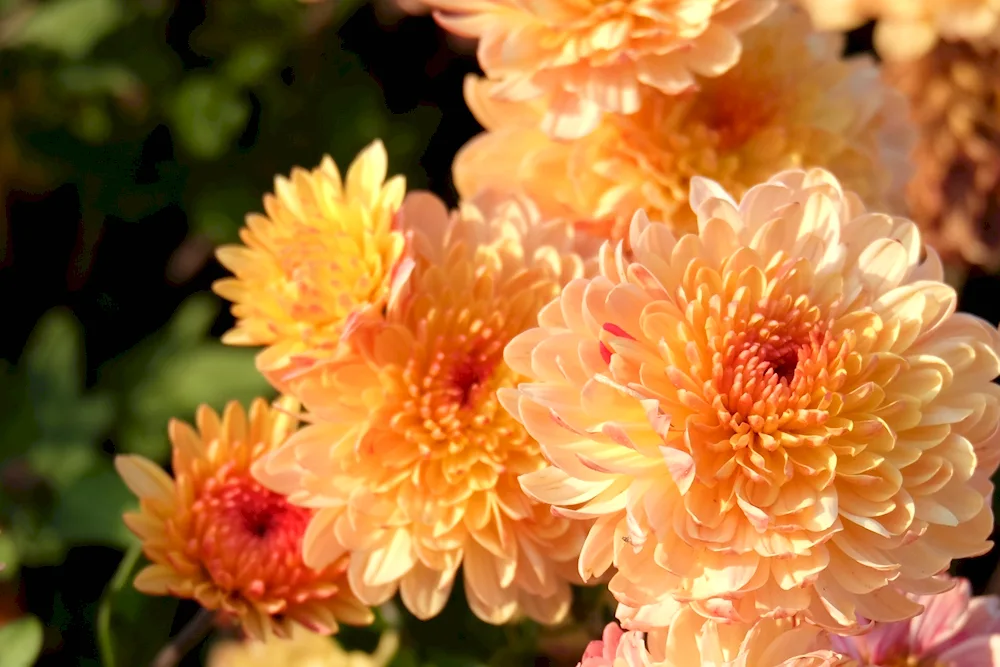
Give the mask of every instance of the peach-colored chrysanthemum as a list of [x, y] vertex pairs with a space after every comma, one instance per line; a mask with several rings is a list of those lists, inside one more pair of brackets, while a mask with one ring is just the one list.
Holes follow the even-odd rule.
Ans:
[[753, 625], [739, 623], [725, 624], [706, 619], [688, 608], [679, 610], [669, 627], [645, 633], [634, 631], [624, 633], [616, 623], [609, 624], [605, 629], [602, 641], [592, 641], [578, 667], [837, 667], [853, 665], [853, 661], [831, 649], [831, 639], [827, 633], [798, 619], [764, 619]]
[[235, 345], [268, 346], [257, 358], [258, 368], [272, 381], [298, 361], [297, 357], [322, 358], [337, 348], [345, 324], [350, 316], [380, 309], [389, 298], [394, 272], [404, 247], [404, 239], [393, 223], [405, 191], [405, 180], [399, 175], [386, 181], [387, 157], [383, 144], [376, 140], [357, 156], [342, 181], [337, 165], [328, 156], [311, 172], [296, 167], [289, 178], [275, 178], [275, 193], [264, 196], [265, 215], [249, 214], [240, 235], [244, 245], [222, 246], [217, 252], [220, 262], [236, 275], [216, 282], [212, 289], [231, 302], [237, 325], [223, 336], [223, 342]]
[[266, 642], [244, 641], [224, 641], [213, 645], [207, 661], [208, 667], [384, 667], [392, 658], [398, 648], [398, 635], [392, 632], [383, 634], [375, 651], [371, 654], [360, 651], [347, 651], [332, 639], [303, 629], [295, 628], [290, 637], [283, 639], [274, 638]]
[[519, 488], [517, 477], [544, 465], [536, 442], [498, 405], [494, 391], [520, 381], [502, 362], [503, 347], [513, 336], [531, 326], [538, 311], [566, 281], [583, 273], [584, 263], [572, 250], [573, 237], [563, 222], [543, 222], [527, 202], [514, 201], [467, 204], [450, 217], [442, 202], [425, 192], [408, 196], [400, 212], [401, 224], [413, 237], [416, 266], [399, 300], [388, 309], [385, 321], [354, 329], [350, 339], [357, 355], [319, 366], [298, 379], [298, 390], [314, 421], [254, 471], [258, 479], [298, 503], [319, 508], [303, 543], [306, 562], [321, 568], [349, 550], [351, 586], [365, 603], [380, 604], [400, 589], [404, 604], [421, 619], [435, 616], [446, 602], [459, 566], [463, 567], [465, 590], [472, 612], [488, 622], [503, 623], [520, 611], [542, 622], [555, 622], [567, 612], [576, 559], [586, 530], [579, 523], [553, 516], [546, 506], [530, 501]]
[[692, 181], [690, 204], [698, 219], [698, 233], [677, 237], [639, 212], [630, 229], [631, 256], [605, 245], [598, 278], [573, 280], [539, 315], [539, 326], [516, 337], [504, 351], [509, 367], [532, 381], [500, 392], [501, 403], [535, 436], [551, 466], [520, 478], [524, 489], [563, 516], [596, 519], [580, 557], [582, 576], [618, 567], [609, 587], [624, 607], [633, 608], [630, 628], [664, 625], [659, 602], [687, 601], [704, 616], [751, 623], [758, 616], [799, 614], [821, 626], [854, 630], [863, 618], [885, 621], [909, 618], [921, 609], [901, 592], [937, 593], [949, 585], [936, 576], [955, 558], [984, 553], [992, 524], [988, 476], [997, 466], [1000, 411], [1000, 333], [972, 315], [954, 314], [957, 294], [942, 281], [942, 264], [931, 249], [923, 262], [919, 232], [912, 222], [866, 211], [828, 172], [792, 170], [751, 189], [739, 203], [707, 178]]
[[1000, 664], [1000, 598], [994, 595], [972, 598], [970, 583], [963, 579], [951, 590], [936, 595], [914, 596], [925, 609], [919, 616], [907, 621], [875, 625], [874, 629], [865, 635], [853, 637], [833, 637], [833, 644], [840, 651], [857, 659], [865, 667], [991, 667]]
[[437, 20], [456, 34], [480, 38], [478, 57], [485, 74], [498, 84], [491, 93], [501, 100], [540, 100], [545, 110], [540, 126], [549, 135], [562, 139], [582, 137], [594, 129], [605, 112], [632, 115], [643, 106], [643, 93], [651, 90], [670, 95], [696, 87], [695, 75], [714, 78], [732, 68], [741, 57], [740, 33], [769, 14], [777, 3], [773, 0], [519, 0], [423, 0], [436, 10]]
[[285, 636], [298, 624], [327, 635], [336, 631], [339, 622], [362, 625], [372, 622], [373, 615], [350, 591], [346, 575], [347, 564], [344, 558], [315, 571], [303, 563], [300, 545], [314, 510], [298, 507], [256, 482], [249, 471], [254, 462], [280, 445], [295, 429], [297, 421], [290, 413], [298, 403], [285, 397], [273, 409], [262, 399], [254, 400], [248, 415], [237, 402], [228, 403], [221, 420], [211, 408], [203, 405], [196, 414], [197, 431], [180, 421], [170, 421], [173, 479], [156, 464], [139, 455], [118, 455], [115, 465], [128, 487], [140, 498], [140, 512], [125, 514], [125, 523], [140, 538], [145, 555], [153, 562], [135, 577], [134, 587], [147, 594], [195, 599], [202, 606], [238, 620], [250, 637]]
[[874, 36], [875, 45], [880, 55], [889, 60], [906, 60], [919, 57], [928, 52], [940, 38], [957, 41], [992, 38], [1000, 28], [1000, 0], [798, 0], [810, 13], [818, 29], [840, 31], [852, 29], [872, 19], [877, 19]]
[[547, 214], [587, 224], [617, 240], [623, 236], [632, 215], [639, 207], [683, 233], [694, 229], [694, 216], [685, 204], [688, 184], [695, 175], [714, 179], [737, 197], [781, 169], [821, 167], [832, 171], [871, 206], [902, 212], [905, 186], [909, 176], [908, 156], [916, 140], [904, 97], [880, 80], [877, 69], [868, 56], [842, 58], [843, 36], [812, 32], [805, 13], [785, 6], [743, 36], [744, 52], [739, 65], [720, 77], [702, 82], [698, 90], [676, 96], [650, 94], [639, 113], [631, 116], [607, 116], [594, 133], [573, 142], [550, 141], [536, 126], [545, 107], [535, 103], [499, 103], [487, 94], [491, 83], [470, 79], [466, 84], [466, 100], [487, 131], [467, 144], [457, 156], [454, 167], [457, 189], [466, 198], [487, 187], [527, 192]]

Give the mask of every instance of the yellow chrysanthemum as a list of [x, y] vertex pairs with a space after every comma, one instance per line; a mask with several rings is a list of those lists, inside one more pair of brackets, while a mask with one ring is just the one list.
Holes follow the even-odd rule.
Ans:
[[843, 31], [857, 27], [872, 19], [877, 19], [874, 36], [875, 45], [880, 55], [889, 60], [906, 60], [919, 57], [927, 53], [940, 38], [958, 41], [992, 38], [1000, 26], [1000, 0], [798, 0], [810, 13], [817, 28], [824, 30]]
[[876, 67], [868, 57], [842, 58], [843, 36], [811, 32], [807, 16], [791, 7], [784, 7], [744, 35], [744, 54], [738, 65], [720, 77], [702, 82], [698, 90], [678, 96], [649, 95], [640, 112], [631, 116], [606, 116], [599, 128], [585, 138], [570, 142], [552, 142], [537, 127], [543, 104], [499, 103], [489, 97], [487, 82], [466, 81], [466, 97], [470, 107], [488, 132], [472, 140], [457, 156], [454, 167], [456, 186], [466, 198], [487, 187], [525, 192], [538, 202], [544, 213], [579, 222], [616, 239], [623, 236], [633, 213], [640, 208], [684, 233], [694, 229], [694, 217], [685, 205], [689, 182], [695, 175], [715, 179], [737, 196], [781, 169], [821, 167], [831, 170], [870, 205], [901, 212], [908, 173], [907, 159], [915, 140], [903, 96], [880, 81]]
[[[743, 623], [722, 623], [704, 618], [688, 606], [679, 610], [669, 627], [645, 633], [634, 631], [624, 633], [619, 640], [612, 662], [606, 667], [857, 667], [857, 662], [831, 649], [830, 635], [815, 626], [804, 623], [799, 619], [763, 619], [751, 625]], [[582, 667], [592, 667], [584, 661]]]
[[208, 667], [384, 667], [390, 661], [398, 647], [398, 636], [394, 633], [387, 633], [382, 636], [374, 653], [370, 654], [359, 651], [347, 651], [331, 638], [296, 627], [287, 639], [274, 638], [266, 642], [246, 641], [226, 641], [217, 643], [212, 648], [207, 661]]
[[289, 179], [276, 177], [274, 194], [264, 196], [265, 215], [249, 214], [240, 235], [245, 246], [222, 246], [217, 257], [236, 277], [219, 280], [212, 287], [219, 295], [233, 302], [232, 311], [237, 320], [236, 326], [222, 337], [224, 342], [235, 345], [268, 346], [258, 357], [258, 368], [282, 389], [279, 377], [290, 368], [305, 362], [297, 357], [322, 358], [336, 349], [348, 318], [380, 309], [390, 296], [393, 275], [405, 244], [402, 234], [395, 229], [394, 218], [404, 195], [406, 185], [401, 175], [386, 181], [387, 154], [380, 140], [367, 147], [352, 164], [343, 183], [336, 164], [327, 156], [313, 172], [296, 168]]
[[499, 85], [491, 90], [498, 99], [513, 100], [545, 99], [541, 129], [557, 138], [579, 138], [596, 128], [604, 112], [629, 115], [641, 110], [644, 92], [652, 90], [671, 95], [696, 87], [695, 74], [713, 78], [734, 67], [741, 55], [739, 33], [760, 21], [774, 9], [776, 0], [538, 0], [424, 0], [436, 11], [437, 20], [456, 34], [479, 38], [478, 59], [485, 73]]
[[140, 512], [125, 514], [125, 523], [141, 539], [145, 555], [153, 562], [136, 576], [134, 586], [143, 593], [194, 599], [205, 608], [236, 618], [251, 637], [285, 636], [298, 624], [327, 635], [336, 631], [339, 622], [364, 626], [373, 620], [373, 614], [349, 591], [344, 558], [315, 571], [304, 565], [300, 547], [313, 510], [291, 505], [285, 498], [263, 487], [251, 477], [250, 468], [259, 458], [278, 447], [294, 431], [297, 421], [288, 411], [297, 410], [297, 402], [284, 398], [272, 409], [262, 398], [254, 401], [248, 416], [237, 402], [228, 403], [221, 420], [213, 410], [203, 405], [196, 414], [197, 431], [177, 420], [170, 422], [169, 433], [173, 448], [172, 466], [175, 480], [150, 460], [134, 455], [117, 456], [116, 467], [129, 488], [140, 498]]
[[865, 620], [890, 621], [914, 616], [921, 608], [902, 593], [939, 591], [951, 584], [937, 577], [954, 559], [986, 552], [992, 524], [988, 476], [997, 466], [1000, 413], [1000, 335], [989, 323], [955, 311], [956, 292], [944, 282], [938, 255], [928, 249], [924, 262], [918, 228], [907, 220], [870, 212], [827, 171], [787, 171], [750, 190], [738, 205], [715, 181], [694, 179], [689, 204], [697, 216], [698, 232], [679, 237], [638, 213], [630, 229], [631, 256], [605, 245], [598, 278], [573, 280], [539, 315], [539, 326], [516, 337], [504, 351], [512, 371], [532, 379], [515, 389], [500, 389], [501, 402], [539, 442], [551, 466], [520, 478], [523, 489], [562, 516], [595, 519], [579, 562], [583, 577], [618, 567], [609, 587], [623, 605], [634, 609], [632, 625], [663, 626], [662, 603], [689, 602], [703, 616], [741, 622], [802, 612], [814, 624], [851, 631]]
[[413, 246], [417, 261], [405, 291], [382, 323], [356, 329], [350, 339], [358, 354], [315, 368], [296, 385], [314, 420], [254, 471], [258, 479], [294, 502], [319, 509], [303, 543], [306, 563], [322, 568], [349, 550], [351, 587], [365, 603], [379, 604], [400, 590], [404, 604], [421, 619], [435, 616], [446, 602], [459, 566], [463, 566], [465, 590], [472, 612], [488, 622], [503, 623], [520, 611], [541, 622], [553, 622], [565, 616], [585, 526], [552, 515], [546, 506], [530, 501], [518, 487], [517, 477], [544, 465], [536, 442], [496, 403], [495, 390], [519, 381], [502, 362], [504, 344], [532, 324], [539, 308], [556, 294], [561, 284], [583, 273], [583, 261], [573, 252], [566, 224], [543, 222], [525, 201], [464, 205], [450, 218], [443, 204], [430, 194], [408, 196], [401, 211], [402, 225], [415, 233]]

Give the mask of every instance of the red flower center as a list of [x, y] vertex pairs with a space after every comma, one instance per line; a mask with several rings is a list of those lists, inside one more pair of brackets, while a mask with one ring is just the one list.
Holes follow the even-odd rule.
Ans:
[[255, 599], [286, 598], [289, 588], [307, 585], [322, 574], [309, 569], [302, 561], [301, 543], [313, 511], [292, 505], [282, 496], [263, 487], [244, 471], [236, 471], [231, 463], [205, 482], [193, 507], [194, 539], [188, 547], [193, 549], [213, 580], [219, 587]]
[[492, 372], [492, 363], [477, 363], [472, 360], [456, 363], [451, 380], [457, 395], [457, 403], [461, 409], [475, 404], [481, 387], [489, 378]]
[[256, 483], [243, 480], [230, 480], [222, 489], [221, 499], [227, 503], [227, 510], [242, 522], [244, 529], [253, 537], [265, 540], [293, 542], [301, 538], [309, 519], [310, 512], [301, 508], [292, 506], [281, 496], [260, 486]]

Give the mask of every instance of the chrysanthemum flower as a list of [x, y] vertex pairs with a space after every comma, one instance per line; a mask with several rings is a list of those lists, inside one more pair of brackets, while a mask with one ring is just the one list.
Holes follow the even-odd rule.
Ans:
[[855, 658], [863, 667], [954, 667], [991, 666], [1000, 664], [1000, 599], [996, 596], [972, 597], [969, 581], [959, 580], [953, 589], [937, 595], [915, 596], [916, 600], [924, 606], [924, 611], [913, 619], [896, 623], [876, 624], [873, 630], [861, 637], [833, 637], [833, 645], [840, 651]]
[[760, 21], [775, 8], [775, 0], [636, 0], [598, 1], [558, 0], [425, 0], [436, 12], [437, 21], [456, 34], [479, 38], [478, 59], [486, 75], [499, 84], [491, 92], [500, 100], [544, 99], [545, 114], [540, 128], [556, 138], [578, 138], [594, 130], [604, 112], [627, 115], [636, 113], [643, 105], [643, 93], [650, 90], [671, 96], [696, 86], [695, 75], [714, 78], [732, 68], [741, 57], [739, 33]]
[[348, 318], [381, 309], [390, 295], [393, 275], [405, 244], [402, 234], [395, 229], [394, 218], [404, 195], [406, 185], [401, 175], [386, 181], [387, 155], [381, 141], [374, 142], [358, 155], [342, 180], [336, 164], [327, 156], [313, 172], [295, 168], [289, 178], [275, 178], [275, 193], [264, 196], [265, 215], [249, 214], [240, 235], [244, 244], [219, 247], [218, 258], [236, 277], [219, 280], [212, 287], [219, 295], [231, 301], [237, 325], [223, 336], [223, 342], [234, 345], [267, 346], [257, 357], [258, 368], [282, 389], [276, 379], [291, 366], [303, 362], [296, 357], [323, 358], [336, 349]]
[[874, 36], [875, 45], [880, 55], [889, 60], [906, 60], [922, 56], [933, 47], [939, 38], [958, 41], [965, 40], [977, 40], [993, 36], [1000, 26], [1000, 0], [798, 0], [809, 11], [817, 27], [822, 30], [844, 31], [857, 27], [872, 19], [877, 19]]
[[724, 624], [706, 619], [689, 608], [680, 610], [669, 627], [646, 633], [634, 631], [624, 633], [615, 622], [605, 628], [603, 640], [590, 643], [578, 667], [835, 667], [854, 665], [850, 659], [830, 649], [831, 641], [827, 633], [798, 619], [764, 619], [753, 625], [741, 624]]
[[957, 294], [942, 281], [941, 263], [931, 249], [923, 262], [919, 232], [910, 221], [870, 212], [827, 171], [786, 171], [751, 189], [738, 205], [715, 181], [694, 179], [689, 202], [698, 219], [698, 232], [680, 237], [638, 213], [630, 229], [631, 256], [605, 245], [599, 277], [573, 280], [538, 316], [539, 326], [514, 338], [504, 355], [514, 372], [532, 379], [515, 389], [500, 389], [500, 401], [538, 441], [551, 466], [521, 478], [523, 489], [562, 516], [596, 519], [579, 560], [583, 577], [618, 566], [609, 586], [622, 605], [637, 609], [630, 627], [666, 625], [655, 603], [687, 601], [703, 616], [750, 623], [759, 616], [797, 614], [824, 627], [856, 630], [860, 618], [888, 621], [910, 618], [922, 608], [900, 592], [938, 593], [950, 584], [936, 577], [955, 559], [986, 552], [992, 523], [987, 476], [997, 467], [1000, 387], [990, 381], [1000, 373], [1000, 333], [972, 315], [954, 314]]
[[383, 634], [375, 651], [371, 654], [359, 651], [347, 651], [331, 638], [301, 629], [294, 629], [288, 639], [272, 639], [266, 642], [242, 641], [226, 641], [215, 644], [210, 651], [207, 663], [208, 667], [384, 667], [392, 658], [398, 647], [398, 636], [394, 633]]
[[520, 611], [542, 622], [555, 622], [566, 613], [585, 528], [576, 522], [552, 515], [546, 506], [530, 501], [519, 488], [517, 477], [544, 465], [536, 442], [497, 404], [495, 389], [514, 386], [521, 379], [503, 364], [503, 345], [533, 323], [539, 308], [556, 294], [562, 283], [583, 273], [583, 262], [572, 250], [573, 237], [564, 223], [542, 221], [526, 201], [464, 205], [452, 216], [434, 196], [422, 193], [409, 196], [401, 209], [402, 225], [415, 233], [413, 248], [418, 261], [405, 290], [382, 324], [356, 329], [350, 339], [358, 354], [317, 368], [299, 380], [300, 395], [315, 421], [254, 470], [258, 479], [294, 502], [319, 509], [306, 534], [304, 553], [307, 564], [323, 568], [349, 551], [351, 587], [365, 603], [379, 604], [400, 590], [404, 604], [420, 619], [435, 616], [446, 602], [459, 566], [463, 567], [465, 590], [472, 612], [488, 622], [503, 623]]
[[588, 136], [573, 142], [552, 142], [536, 127], [544, 108], [543, 104], [498, 102], [489, 96], [490, 82], [466, 82], [466, 99], [477, 118], [489, 130], [466, 145], [456, 158], [454, 169], [458, 191], [466, 198], [487, 187], [527, 192], [547, 214], [578, 222], [616, 239], [623, 236], [633, 213], [640, 208], [682, 232], [694, 230], [694, 217], [686, 205], [687, 187], [694, 176], [712, 177], [737, 197], [781, 169], [821, 167], [833, 172], [870, 205], [896, 212], [903, 210], [903, 192], [909, 176], [908, 157], [915, 140], [904, 97], [880, 80], [877, 68], [867, 55], [843, 60], [843, 36], [812, 32], [807, 15], [785, 6], [743, 36], [744, 50], [740, 63], [721, 77], [701, 82], [698, 90], [675, 96], [648, 94], [641, 110], [632, 116], [606, 116], [600, 127]]
[[315, 571], [305, 566], [301, 554], [302, 539], [314, 511], [294, 506], [253, 479], [249, 471], [255, 461], [281, 444], [294, 431], [297, 421], [289, 412], [298, 409], [295, 402], [285, 397], [272, 409], [262, 398], [253, 402], [248, 416], [237, 402], [228, 403], [221, 420], [211, 408], [203, 405], [196, 414], [197, 431], [177, 420], [170, 422], [169, 433], [173, 448], [172, 465], [174, 480], [150, 460], [134, 455], [117, 456], [116, 466], [126, 484], [140, 499], [140, 512], [125, 514], [125, 523], [141, 539], [144, 553], [153, 562], [138, 574], [133, 585], [143, 593], [193, 599], [206, 608], [238, 620], [250, 637], [285, 636], [298, 624], [325, 635], [337, 631], [338, 622], [360, 625], [371, 623], [374, 615], [349, 591], [344, 558]]
[[914, 157], [916, 171], [907, 191], [910, 214], [945, 261], [955, 261], [982, 266], [989, 270], [1000, 268], [1000, 95], [1000, 44], [941, 42], [926, 55], [913, 61], [889, 63], [883, 69], [887, 81], [908, 96], [912, 114], [919, 131], [919, 140]]

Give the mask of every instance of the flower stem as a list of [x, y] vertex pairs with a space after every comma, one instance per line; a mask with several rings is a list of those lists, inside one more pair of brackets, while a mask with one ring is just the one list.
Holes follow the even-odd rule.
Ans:
[[187, 653], [193, 649], [200, 641], [206, 637], [213, 627], [214, 613], [202, 608], [173, 639], [162, 648], [149, 667], [175, 667]]

